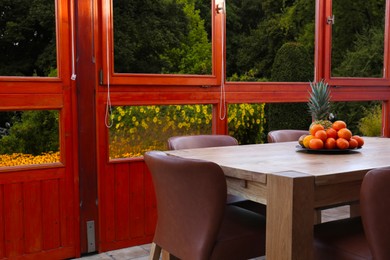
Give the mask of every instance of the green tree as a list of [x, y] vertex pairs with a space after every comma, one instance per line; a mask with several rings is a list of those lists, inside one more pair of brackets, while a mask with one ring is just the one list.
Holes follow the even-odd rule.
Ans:
[[211, 44], [208, 39], [207, 33], [205, 29], [204, 22], [201, 17], [199, 10], [195, 10], [195, 3], [188, 0], [178, 0], [183, 6], [183, 10], [186, 15], [188, 22], [189, 20], [188, 32], [183, 39], [179, 47], [167, 50], [159, 56], [167, 64], [163, 68], [163, 73], [193, 74], [211, 74], [211, 56], [212, 58]]
[[58, 111], [50, 111], [42, 110], [40, 111], [25, 111], [15, 116], [12, 120], [12, 124], [9, 130], [9, 135], [3, 136], [0, 140], [0, 154], [23, 153], [35, 155], [39, 155], [44, 152], [55, 151], [59, 151], [59, 144]]
[[[385, 11], [386, 1], [382, 0], [365, 1], [361, 0], [344, 0], [342, 1], [332, 1], [333, 14], [335, 17], [335, 23], [332, 27], [332, 76], [355, 76], [353, 75], [339, 73], [349, 73], [350, 68], [343, 69], [338, 67], [344, 67], [346, 57], [352, 53], [350, 52], [356, 52], [355, 47], [362, 47], [371, 53], [372, 44], [365, 46], [366, 47], [353, 44], [359, 41], [362, 42], [361, 38], [363, 34], [376, 32], [374, 34], [379, 35], [374, 28], [383, 28], [385, 16]], [[383, 55], [383, 38], [382, 39], [382, 43], [378, 46], [382, 46], [382, 50], [379, 51], [379, 55]], [[359, 52], [363, 52], [362, 48]], [[381, 73], [382, 69], [378, 72]], [[378, 71], [374, 74], [377, 75]]]
[[[138, 73], [173, 73], [196, 74], [211, 74], [211, 45], [202, 15], [196, 7], [205, 8], [205, 1], [186, 0], [167, 0], [163, 1], [157, 0], [135, 0], [131, 1], [123, 0], [114, 1], [114, 50], [115, 72]], [[210, 10], [206, 13], [210, 14]]]
[[56, 37], [55, 14], [55, 1], [35, 0], [1, 0], [0, 5], [0, 75], [5, 76], [47, 76], [52, 69], [57, 68], [56, 59]]
[[[313, 61], [305, 48], [302, 44], [294, 42], [290, 42], [284, 44], [277, 52], [272, 68], [272, 81], [285, 82], [306, 82], [313, 78]], [[267, 104], [266, 111], [267, 109], [267, 115], [268, 131], [280, 129], [308, 129], [311, 122], [311, 117], [308, 111], [307, 103], [274, 103], [270, 104]]]
[[353, 49], [348, 50], [345, 54], [344, 58], [339, 67], [335, 68], [334, 71], [336, 75], [347, 75], [351, 77], [383, 77], [384, 54], [384, 30], [383, 26], [378, 26], [380, 27], [368, 28], [366, 33], [356, 35], [356, 40], [353, 45]]
[[253, 6], [257, 7], [257, 11], [250, 16], [242, 6], [234, 1], [231, 8], [231, 12], [228, 11], [227, 17], [228, 21], [227, 34], [227, 72], [228, 77], [235, 74], [241, 75], [246, 73], [251, 70], [257, 72], [256, 77], [270, 79], [272, 74], [271, 70], [277, 50], [285, 43], [293, 41], [301, 43], [309, 52], [313, 61], [314, 59], [314, 16], [315, 10], [314, 1], [308, 0], [284, 1], [267, 1], [251, 0]]

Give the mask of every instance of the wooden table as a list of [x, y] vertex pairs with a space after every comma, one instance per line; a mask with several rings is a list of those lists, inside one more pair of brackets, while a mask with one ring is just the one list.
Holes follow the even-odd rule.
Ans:
[[367, 171], [374, 168], [390, 166], [390, 138], [384, 138], [366, 137], [363, 148], [347, 154], [316, 154], [304, 152], [297, 152], [297, 142], [293, 142], [236, 146], [167, 151], [168, 154], [180, 157], [202, 159], [215, 162], [221, 166], [226, 176], [229, 193], [239, 195], [255, 201], [267, 204], [266, 260], [275, 260], [292, 259], [301, 260], [313, 258], [313, 228], [315, 211], [322, 208], [354, 202], [358, 202], [361, 181]]

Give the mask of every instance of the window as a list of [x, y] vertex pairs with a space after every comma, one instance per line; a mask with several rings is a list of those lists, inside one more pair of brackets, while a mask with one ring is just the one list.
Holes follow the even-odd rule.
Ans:
[[386, 9], [386, 0], [371, 1], [357, 0], [352, 1], [340, 0], [332, 0], [332, 15], [333, 21], [329, 21], [332, 25], [331, 72], [331, 77], [358, 77], [383, 78], [384, 62], [384, 40]]
[[47, 77], [57, 77], [56, 30], [56, 20], [55, 1], [30, 1], [24, 0], [22, 1], [2, 1], [0, 8], [0, 76], [24, 76]]
[[57, 110], [33, 110], [29, 111], [7, 111], [0, 112], [0, 167], [28, 165], [52, 163], [60, 161], [59, 130], [59, 114]]
[[[217, 85], [217, 80], [215, 75], [216, 69], [213, 64], [214, 50], [212, 49], [214, 36], [212, 30], [214, 19], [211, 12], [213, 4], [210, 0], [195, 1], [191, 0], [169, 0], [165, 1], [153, 0], [145, 2], [141, 0], [131, 1], [120, 0], [112, 2], [113, 15], [109, 18], [110, 13], [105, 19], [110, 19], [113, 28], [112, 37], [113, 46], [104, 46], [105, 53], [112, 53], [109, 49], [113, 49], [114, 57], [104, 57], [104, 82], [107, 83], [107, 76], [111, 77], [110, 84], [125, 84], [176, 85], [180, 84], [205, 85]], [[110, 34], [104, 26], [103, 44], [112, 42], [107, 40]]]
[[212, 105], [167, 105], [165, 106], [118, 106], [114, 107], [111, 117], [113, 124], [109, 131], [109, 155], [110, 159], [142, 156], [144, 152], [151, 150], [167, 150], [167, 141], [169, 137], [179, 135], [212, 134]]
[[315, 1], [296, 0], [292, 1], [277, 0], [255, 1], [227, 0], [226, 29], [226, 78], [230, 81], [253, 81], [276, 82], [307, 82], [314, 79], [314, 53], [315, 11]]

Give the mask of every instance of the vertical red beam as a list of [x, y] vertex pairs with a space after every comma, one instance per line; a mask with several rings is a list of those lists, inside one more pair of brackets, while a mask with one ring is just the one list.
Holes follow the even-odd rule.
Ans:
[[80, 233], [81, 253], [88, 252], [87, 235], [87, 221], [94, 221], [95, 225], [95, 250], [88, 250], [93, 251], [98, 250], [97, 246], [98, 236], [97, 238], [98, 230], [97, 185], [97, 169], [96, 134], [95, 86], [97, 86], [97, 72], [94, 56], [93, 22], [94, 8], [94, 1], [76, 1], [77, 27], [76, 41], [77, 51], [77, 93], [78, 115], [78, 128], [79, 174], [80, 196]]

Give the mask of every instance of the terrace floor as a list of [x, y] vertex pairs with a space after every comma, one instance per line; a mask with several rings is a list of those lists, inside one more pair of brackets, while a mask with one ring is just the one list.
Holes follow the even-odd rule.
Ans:
[[[147, 260], [149, 256], [150, 248], [150, 244], [145, 244], [147, 245], [143, 245], [126, 248], [121, 249], [92, 255], [84, 256], [76, 259], [80, 260]], [[343, 218], [349, 217], [349, 206], [343, 206], [339, 207], [325, 210], [322, 211], [322, 218], [323, 222], [325, 222]], [[264, 257], [253, 258], [252, 260], [263, 260], [266, 258]]]

